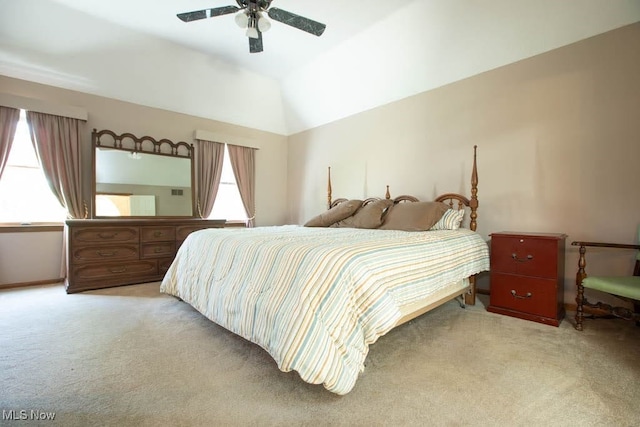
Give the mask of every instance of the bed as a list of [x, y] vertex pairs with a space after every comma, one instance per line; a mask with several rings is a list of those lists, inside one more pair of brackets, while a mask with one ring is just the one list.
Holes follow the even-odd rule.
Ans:
[[[265, 349], [283, 372], [296, 371], [303, 381], [313, 384], [320, 384], [333, 393], [344, 395], [352, 390], [363, 367], [370, 345], [394, 328], [454, 298], [473, 304], [475, 300], [475, 275], [490, 268], [487, 243], [474, 231], [477, 225], [477, 173], [474, 147], [471, 198], [451, 193], [438, 197], [433, 205], [409, 196], [391, 198], [388, 187], [386, 197], [366, 199], [355, 209], [348, 206], [354, 201], [345, 199], [332, 200], [330, 174], [328, 185], [328, 210], [304, 224], [236, 229], [210, 229], [192, 233], [182, 245], [161, 284], [161, 292], [172, 295], [187, 303], [214, 322]], [[410, 231], [391, 226], [400, 214], [421, 206], [442, 210], [443, 214], [426, 230]], [[380, 226], [357, 229], [351, 221], [366, 210], [371, 211], [378, 205], [385, 205]], [[335, 212], [354, 210], [336, 222]], [[458, 226], [466, 211], [469, 229]], [[333, 217], [330, 224], [314, 224], [326, 220], [329, 212]], [[453, 226], [442, 226], [454, 216]]]

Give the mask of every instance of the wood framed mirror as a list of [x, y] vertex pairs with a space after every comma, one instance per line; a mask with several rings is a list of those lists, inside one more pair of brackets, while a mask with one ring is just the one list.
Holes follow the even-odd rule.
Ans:
[[185, 142], [173, 142], [167, 139], [156, 140], [149, 136], [138, 137], [129, 133], [117, 134], [109, 130], [98, 131], [94, 129], [92, 133], [92, 175], [93, 176], [91, 218], [146, 217], [195, 217], [194, 166], [193, 161], [194, 149], [193, 145]]

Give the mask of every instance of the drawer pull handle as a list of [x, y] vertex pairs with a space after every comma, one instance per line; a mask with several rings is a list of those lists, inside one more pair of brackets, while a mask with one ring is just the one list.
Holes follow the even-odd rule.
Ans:
[[513, 254], [512, 252], [512, 257], [515, 261], [520, 262], [526, 262], [532, 260], [533, 260], [533, 255], [527, 255], [526, 258], [518, 258], [517, 254], [514, 252]]
[[154, 237], [159, 237], [163, 235], [164, 233], [161, 231], [155, 231], [154, 233]]
[[163, 252], [163, 248], [161, 247], [155, 247], [154, 251], [155, 253], [159, 253]]
[[114, 251], [108, 252], [96, 251], [97, 254], [102, 257], [110, 257], [115, 255], [117, 253]]
[[527, 292], [527, 294], [523, 296], [521, 295], [517, 295], [516, 291], [515, 290], [511, 290], [511, 294], [514, 298], [523, 299], [531, 298], [532, 296], [531, 292]]
[[109, 239], [114, 238], [118, 233], [116, 232], [112, 233], [108, 233], [102, 232], [97, 234], [99, 235], [98, 236], [103, 239]]
[[108, 270], [112, 273], [122, 273], [127, 271], [127, 268], [125, 267], [122, 267], [118, 268], [111, 268]]

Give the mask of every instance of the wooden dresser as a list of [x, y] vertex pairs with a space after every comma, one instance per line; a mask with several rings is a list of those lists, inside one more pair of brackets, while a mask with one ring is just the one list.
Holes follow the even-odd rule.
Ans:
[[188, 218], [184, 219], [113, 219], [67, 220], [67, 276], [65, 283], [67, 293], [161, 280], [173, 260], [179, 246], [190, 233], [200, 229], [225, 227], [225, 220], [206, 220]]
[[487, 310], [493, 312], [551, 325], [558, 327], [564, 315], [564, 254], [566, 234], [501, 232], [491, 234], [490, 303]]

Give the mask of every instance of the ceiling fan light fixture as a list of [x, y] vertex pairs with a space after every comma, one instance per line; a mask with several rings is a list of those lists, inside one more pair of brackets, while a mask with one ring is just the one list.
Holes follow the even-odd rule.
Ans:
[[244, 12], [240, 12], [235, 15], [235, 21], [238, 26], [243, 29], [247, 28], [249, 19], [246, 13]]
[[259, 31], [263, 33], [268, 31], [271, 27], [271, 22], [267, 19], [259, 15], [258, 22], [257, 26]]

